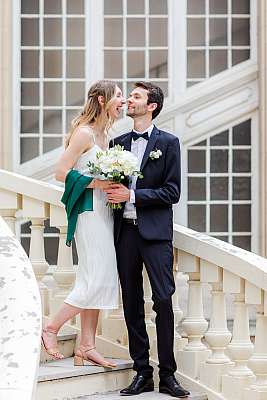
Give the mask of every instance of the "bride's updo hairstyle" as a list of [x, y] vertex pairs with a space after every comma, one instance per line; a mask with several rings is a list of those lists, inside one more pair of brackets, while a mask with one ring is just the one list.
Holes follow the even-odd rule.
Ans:
[[[110, 118], [109, 113], [109, 109], [112, 102], [111, 101], [115, 94], [116, 86], [117, 86], [115, 82], [107, 80], [99, 80], [90, 87], [87, 96], [87, 100], [82, 110], [79, 115], [72, 120], [70, 130], [66, 138], [65, 148], [69, 145], [70, 139], [75, 130], [81, 125], [87, 125], [100, 122], [105, 121], [105, 131], [106, 133], [114, 121]], [[100, 104], [98, 98], [100, 96], [102, 96], [104, 104], [102, 107]]]

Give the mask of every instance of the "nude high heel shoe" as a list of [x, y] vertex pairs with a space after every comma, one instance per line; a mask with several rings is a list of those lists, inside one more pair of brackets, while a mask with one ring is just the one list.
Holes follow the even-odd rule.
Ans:
[[91, 363], [91, 365], [107, 368], [115, 368], [117, 365], [109, 361], [105, 361], [102, 363], [95, 361], [97, 360], [92, 359], [88, 353], [90, 353], [90, 351], [95, 349], [97, 347], [89, 347], [81, 346], [76, 350], [74, 358], [74, 366], [84, 366], [84, 361], [87, 361]]
[[43, 334], [46, 333], [57, 335], [57, 331], [56, 333], [55, 331], [45, 328], [42, 329], [41, 342], [42, 346], [48, 355], [49, 355], [54, 359], [52, 360], [57, 360], [64, 359], [64, 355], [60, 353], [57, 346], [48, 348], [45, 342]]

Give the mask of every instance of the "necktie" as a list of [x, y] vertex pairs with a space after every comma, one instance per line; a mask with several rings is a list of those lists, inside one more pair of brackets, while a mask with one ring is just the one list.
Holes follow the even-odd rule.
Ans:
[[149, 140], [149, 137], [148, 132], [145, 132], [141, 134], [141, 133], [139, 134], [133, 131], [132, 134], [132, 139], [135, 141], [140, 138], [142, 138], [146, 140]]

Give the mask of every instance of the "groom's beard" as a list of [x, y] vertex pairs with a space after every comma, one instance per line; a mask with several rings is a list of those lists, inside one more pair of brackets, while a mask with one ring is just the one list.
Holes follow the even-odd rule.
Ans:
[[127, 110], [127, 114], [126, 115], [132, 118], [134, 118], [144, 116], [147, 114], [147, 105], [142, 105], [144, 106], [135, 106], [133, 111], [131, 110]]

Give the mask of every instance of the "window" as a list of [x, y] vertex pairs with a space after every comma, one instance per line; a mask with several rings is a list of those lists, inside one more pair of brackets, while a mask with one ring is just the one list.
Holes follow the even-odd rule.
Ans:
[[191, 86], [225, 70], [250, 58], [250, 0], [187, 0], [187, 87]]
[[21, 0], [21, 58], [20, 79], [21, 83], [20, 104], [20, 162], [23, 163], [54, 149], [62, 145], [64, 136], [68, 131], [71, 121], [84, 102], [85, 86], [85, 8], [84, 0]]
[[121, 83], [123, 91], [128, 94], [131, 89], [133, 81], [140, 80], [151, 80], [162, 88], [165, 95], [168, 95], [168, 13], [167, 0], [140, 0], [136, 1], [116, 0], [104, 0], [104, 76], [108, 79], [114, 79]]
[[251, 249], [251, 206], [252, 202], [251, 191], [251, 120], [249, 119], [229, 129], [196, 144], [188, 149], [188, 226], [198, 231], [205, 232], [220, 239], [249, 250]]

